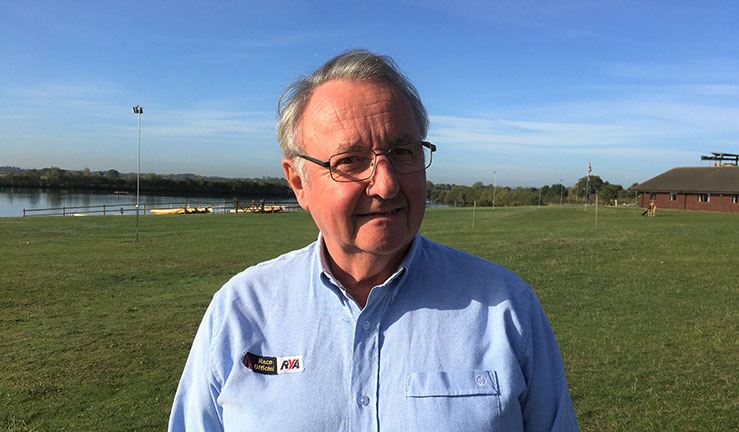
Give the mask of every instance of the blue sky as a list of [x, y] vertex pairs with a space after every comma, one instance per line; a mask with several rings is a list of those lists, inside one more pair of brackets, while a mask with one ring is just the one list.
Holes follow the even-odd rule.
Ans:
[[476, 181], [512, 186], [563, 183], [570, 185], [585, 174], [590, 159], [594, 175], [626, 187], [677, 166], [701, 166], [700, 155], [715, 151], [739, 153], [739, 1], [599, 1], [595, 0], [450, 2], [433, 0], [353, 2], [288, 1], [151, 1], [147, 2], [0, 0], [0, 164], [32, 168], [50, 167], [136, 172], [137, 120], [130, 107], [142, 105], [142, 172], [181, 173], [235, 177], [282, 176], [275, 131], [277, 99], [286, 85], [346, 49], [361, 47], [393, 57], [418, 88], [432, 120], [428, 139], [439, 148], [427, 178], [436, 183], [471, 184]]

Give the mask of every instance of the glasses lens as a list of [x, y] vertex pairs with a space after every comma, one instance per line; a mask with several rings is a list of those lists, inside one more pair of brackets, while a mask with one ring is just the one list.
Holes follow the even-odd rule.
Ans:
[[354, 181], [366, 179], [370, 176], [375, 155], [373, 151], [351, 151], [333, 155], [329, 160], [331, 176], [336, 181]]
[[409, 173], [421, 171], [428, 167], [431, 162], [431, 150], [420, 143], [397, 146], [389, 150], [390, 156], [394, 167], [398, 173]]
[[[372, 174], [376, 157], [376, 152], [369, 150], [360, 150], [340, 153], [332, 156], [329, 160], [330, 173], [333, 180], [340, 182], [361, 181], [369, 178]], [[423, 171], [431, 165], [432, 155], [432, 149], [421, 143], [413, 143], [391, 147], [386, 154], [389, 158], [396, 172], [403, 174]]]

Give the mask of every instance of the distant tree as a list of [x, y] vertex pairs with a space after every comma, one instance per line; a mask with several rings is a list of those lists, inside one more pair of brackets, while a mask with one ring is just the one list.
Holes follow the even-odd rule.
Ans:
[[[586, 176], [579, 179], [575, 186], [576, 186], [579, 195], [584, 202], [586, 196], [591, 196], [598, 190], [604, 186], [605, 182], [598, 176], [590, 176], [589, 182], [587, 176]], [[586, 191], [586, 187], [590, 188]], [[591, 197], [592, 201], [593, 197]]]
[[547, 202], [553, 204], [560, 204], [560, 197], [564, 203], [568, 195], [568, 189], [562, 184], [554, 184], [549, 188], [549, 192], [547, 195]]
[[49, 169], [45, 170], [45, 172], [42, 176], [43, 184], [48, 187], [58, 187], [62, 185], [64, 174], [65, 174], [63, 170], [57, 167], [52, 167]]
[[618, 197], [619, 196], [619, 192], [623, 190], [622, 186], [610, 184], [607, 181], [603, 186], [598, 192], [599, 202], [606, 204], [613, 204]]
[[[493, 189], [492, 184], [481, 189], [480, 190], [477, 196], [477, 203], [479, 206], [486, 207], [492, 206], [493, 196]], [[497, 201], [497, 196], [496, 199]]]

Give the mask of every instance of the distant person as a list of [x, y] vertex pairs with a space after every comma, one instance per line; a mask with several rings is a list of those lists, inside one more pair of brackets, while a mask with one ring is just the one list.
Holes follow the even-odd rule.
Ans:
[[655, 215], [656, 207], [654, 201], [650, 201], [650, 203], [648, 206], [641, 215], [643, 216], [647, 215], [648, 216], [653, 216]]
[[234, 277], [215, 294], [197, 333], [174, 400], [169, 426], [170, 431], [399, 431], [576, 431], [578, 427], [565, 380], [565, 373], [554, 334], [531, 288], [511, 272], [493, 263], [430, 241], [418, 234], [425, 210], [426, 174], [436, 147], [424, 140], [430, 123], [417, 92], [390, 58], [355, 49], [332, 59], [315, 72], [288, 87], [280, 101], [278, 131], [285, 174], [301, 206], [309, 211], [321, 234], [311, 245], [249, 268]]

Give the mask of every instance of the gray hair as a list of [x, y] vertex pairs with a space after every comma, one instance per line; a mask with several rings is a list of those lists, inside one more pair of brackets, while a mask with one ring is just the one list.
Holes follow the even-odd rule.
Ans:
[[[375, 54], [363, 49], [354, 49], [346, 52], [331, 59], [313, 73], [303, 77], [286, 88], [278, 103], [278, 112], [277, 137], [284, 158], [295, 159], [302, 151], [302, 144], [297, 141], [298, 126], [307, 105], [314, 90], [321, 85], [332, 80], [349, 80], [364, 81], [377, 80], [386, 82], [396, 87], [408, 100], [418, 125], [421, 138], [425, 139], [430, 121], [416, 89], [402, 73], [392, 58]], [[303, 178], [301, 162], [298, 170]]]

